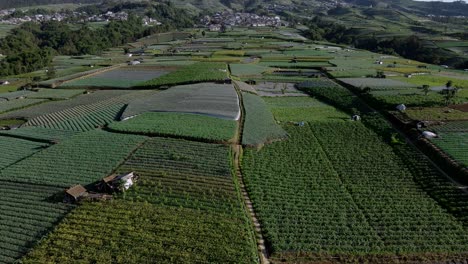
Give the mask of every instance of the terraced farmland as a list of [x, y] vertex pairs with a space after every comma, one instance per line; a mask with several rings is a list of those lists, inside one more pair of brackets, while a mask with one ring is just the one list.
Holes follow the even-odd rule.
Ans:
[[437, 138], [431, 139], [434, 144], [445, 152], [457, 161], [462, 164], [466, 167], [468, 167], [468, 133], [464, 132], [440, 132]]
[[65, 188], [77, 183], [84, 184], [88, 184], [108, 175], [140, 144], [144, 142], [146, 138], [142, 136], [136, 136], [109, 133], [97, 130], [79, 134], [65, 141], [50, 147], [1, 171], [0, 172], [0, 180], [6, 180], [27, 183], [46, 184]]
[[242, 145], [260, 145], [272, 141], [286, 138], [287, 134], [276, 122], [272, 114], [268, 109], [266, 104], [261, 97], [252, 94], [244, 93], [243, 96], [243, 103], [245, 110], [245, 115], [244, 128], [242, 136]]
[[33, 105], [41, 103], [46, 101], [48, 100], [42, 99], [15, 99], [13, 100], [0, 102], [0, 113], [2, 113], [19, 109], [27, 107]]
[[89, 77], [82, 78], [68, 82], [60, 86], [61, 88], [74, 87], [82, 87], [91, 88], [95, 87], [104, 88], [108, 87], [111, 88], [129, 88], [137, 85], [143, 82], [151, 80], [160, 77], [169, 73], [173, 69], [157, 67], [152, 67], [133, 66], [129, 67], [123, 67], [115, 69], [101, 73], [96, 74]]
[[[465, 245], [468, 238], [465, 227], [441, 207], [414, 181], [411, 171], [404, 167], [399, 157], [394, 154], [389, 146], [381, 142], [379, 138], [360, 123], [344, 122], [313, 124], [308, 127], [287, 127], [291, 140], [277, 143], [264, 147], [261, 151], [246, 150], [243, 167], [248, 189], [263, 226], [265, 235], [271, 245], [273, 260], [287, 259], [293, 262], [300, 261], [325, 261], [334, 256], [351, 261], [365, 261], [371, 259], [383, 261], [392, 255], [402, 255], [414, 261], [458, 260], [467, 257], [456, 253], [466, 251]], [[268, 164], [278, 164], [274, 168]]]
[[47, 144], [30, 141], [22, 139], [12, 138], [10, 137], [0, 136], [0, 145], [2, 150], [0, 154], [0, 169], [2, 169], [32, 155], [37, 152], [42, 150], [48, 146]]
[[[256, 263], [255, 244], [236, 189], [236, 184], [231, 171], [229, 159], [229, 150], [227, 146], [172, 139], [154, 138], [149, 140], [140, 148], [118, 169], [122, 172], [133, 171], [140, 176], [140, 180], [135, 187], [115, 201], [109, 202], [84, 204], [68, 216], [44, 242], [25, 258], [25, 263], [48, 261], [65, 262], [71, 258], [77, 258], [87, 261], [109, 261], [117, 263], [139, 263], [150, 259], [157, 262], [206, 263], [218, 262], [227, 263]], [[95, 247], [96, 242], [103, 246]], [[133, 227], [130, 233], [127, 227]], [[137, 218], [139, 224], [134, 223]]]
[[182, 68], [176, 71], [171, 73], [149, 81], [143, 83], [139, 86], [148, 88], [149, 87], [159, 87], [165, 85], [173, 85], [194, 83], [203, 82], [217, 81], [221, 81], [227, 78], [227, 65], [223, 63], [209, 62], [198, 62], [198, 63], [188, 66]]
[[163, 112], [149, 112], [127, 120], [113, 123], [108, 126], [111, 130], [115, 131], [153, 136], [165, 136], [190, 139], [211, 142], [226, 142], [232, 139], [236, 133], [237, 122], [233, 120], [227, 120], [203, 115], [183, 113]]
[[52, 230], [54, 226], [73, 206], [64, 204], [59, 201], [54, 201], [53, 196], [62, 191], [61, 188], [46, 186], [15, 183], [14, 182], [0, 181], [0, 192], [2, 195], [0, 202], [0, 208], [2, 212], [0, 220], [0, 263], [12, 263], [21, 257], [26, 253], [34, 246], [35, 242], [42, 238], [48, 231]]

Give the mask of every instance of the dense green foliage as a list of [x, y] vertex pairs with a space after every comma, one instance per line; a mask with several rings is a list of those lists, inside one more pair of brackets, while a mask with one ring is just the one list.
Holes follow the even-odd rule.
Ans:
[[2, 150], [0, 154], [0, 170], [23, 159], [28, 157], [41, 150], [48, 146], [47, 144], [41, 143], [20, 139], [9, 137], [0, 136], [0, 144]]
[[264, 99], [276, 119], [282, 122], [300, 122], [304, 121], [308, 122], [325, 121], [337, 121], [350, 119], [350, 116], [325, 103], [313, 98], [307, 97], [277, 97], [275, 98], [266, 98]]
[[113, 97], [91, 104], [87, 104], [79, 105], [33, 118], [23, 125], [26, 126], [38, 126], [51, 128], [68, 130], [85, 131], [93, 129], [98, 126], [103, 126], [119, 118], [124, 106], [124, 103], [130, 100], [135, 99], [148, 93], [148, 91], [140, 91]]
[[199, 62], [190, 66], [186, 66], [176, 71], [160, 77], [150, 81], [145, 82], [140, 86], [145, 87], [157, 87], [165, 85], [170, 85], [185, 84], [201, 82], [217, 81], [221, 81], [227, 78], [227, 65], [223, 63], [205, 62]]
[[247, 93], [243, 93], [243, 104], [245, 111], [245, 118], [242, 137], [242, 145], [258, 145], [287, 137], [287, 133], [279, 126], [265, 103], [261, 97]]
[[[248, 188], [265, 231], [265, 235], [271, 245], [274, 259], [290, 258], [293, 262], [297, 258], [324, 260], [332, 256], [342, 256], [349, 261], [361, 258], [369, 259], [381, 257], [390, 254], [401, 254], [409, 256], [422, 253], [416, 260], [424, 261], [424, 257], [431, 259], [457, 259], [457, 254], [449, 253], [464, 251], [467, 238], [465, 228], [426, 194], [414, 180], [413, 175], [403, 164], [401, 159], [392, 151], [391, 147], [380, 141], [379, 137], [361, 124], [356, 122], [335, 122], [333, 123], [317, 123], [304, 127], [286, 127], [291, 139], [266, 146], [260, 151], [247, 150], [244, 157], [243, 168]], [[296, 255], [294, 251], [303, 252]]]
[[176, 139], [154, 138], [145, 142], [117, 171], [122, 172], [134, 171], [141, 177], [135, 186], [112, 202], [84, 204], [67, 217], [49, 237], [25, 258], [25, 263], [49, 261], [66, 262], [73, 258], [93, 262], [110, 261], [114, 263], [141, 263], [149, 260], [161, 263], [171, 262], [184, 263], [256, 263], [255, 243], [237, 191], [235, 180], [232, 175], [229, 159], [229, 150], [227, 146], [194, 142]]
[[439, 133], [437, 138], [430, 139], [434, 144], [445, 152], [454, 159], [465, 166], [468, 166], [468, 134], [465, 130], [465, 132], [443, 132]]
[[[4, 134], [13, 137], [34, 140], [39, 141], [56, 142], [64, 140], [77, 134], [77, 131], [69, 130], [64, 130], [52, 129], [41, 127], [29, 126], [25, 126], [27, 127], [22, 127], [17, 129], [11, 130], [0, 131], [0, 134]], [[15, 151], [16, 153], [16, 148]]]
[[[52, 56], [57, 53], [65, 55], [100, 54], [104, 49], [124, 44], [135, 40], [147, 34], [154, 33], [153, 30], [145, 28], [138, 17], [130, 16], [128, 21], [112, 21], [101, 29], [93, 30], [85, 26], [77, 30], [73, 30], [65, 23], [53, 21], [40, 24], [30, 23], [26, 23], [15, 29], [6, 37], [0, 40], [0, 51], [8, 57], [0, 62], [0, 76], [12, 75], [30, 72], [45, 67], [51, 63]], [[168, 30], [164, 27], [157, 30]]]
[[228, 141], [234, 137], [235, 131], [237, 126], [237, 122], [233, 120], [227, 120], [203, 115], [183, 113], [163, 112], [148, 112], [125, 121], [115, 122], [108, 126], [112, 130], [130, 133], [149, 135], [178, 137], [198, 140], [212, 142], [223, 142]]
[[149, 260], [161, 263], [255, 263], [254, 258], [245, 252], [249, 249], [245, 239], [245, 232], [240, 232], [239, 225], [243, 224], [237, 219], [228, 218], [215, 213], [182, 208], [158, 206], [142, 202], [136, 202], [118, 200], [110, 202], [94, 203], [86, 203], [75, 210], [65, 219], [50, 236], [25, 258], [23, 263], [54, 262], [66, 263], [78, 259], [86, 262], [137, 263], [144, 263]]
[[0, 179], [20, 182], [44, 184], [63, 187], [68, 187], [74, 184], [88, 184], [108, 175], [140, 144], [147, 139], [143, 136], [115, 134], [97, 130], [79, 134], [65, 141], [48, 148], [1, 171], [0, 174]]
[[0, 207], [2, 212], [0, 223], [0, 243], [1, 247], [0, 254], [0, 263], [13, 263], [32, 248], [35, 241], [40, 239], [54, 227], [54, 225], [73, 207], [53, 200], [54, 195], [61, 192], [61, 188], [47, 186], [13, 183], [14, 182], [0, 181], [0, 191], [2, 198], [0, 201]]
[[0, 102], [0, 113], [2, 113], [19, 109], [27, 107], [33, 105], [41, 103], [46, 101], [46, 99], [12, 99], [14, 100]]

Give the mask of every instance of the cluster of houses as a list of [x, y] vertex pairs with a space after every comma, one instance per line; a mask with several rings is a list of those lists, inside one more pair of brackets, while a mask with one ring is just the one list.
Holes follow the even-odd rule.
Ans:
[[289, 24], [286, 22], [281, 20], [280, 16], [261, 16], [256, 14], [250, 13], [236, 13], [228, 11], [218, 12], [211, 16], [207, 15], [200, 20], [201, 24], [209, 28], [210, 31], [221, 31], [223, 27], [231, 27], [235, 26], [250, 27], [275, 27], [286, 26]]
[[[115, 12], [109, 11], [105, 13], [97, 15], [91, 15], [91, 16], [84, 12], [70, 12], [62, 13], [58, 12], [53, 14], [46, 14], [26, 15], [18, 17], [10, 17], [9, 15], [13, 14], [17, 10], [13, 9], [6, 10], [0, 10], [0, 24], [5, 24], [18, 25], [27, 22], [34, 22], [57, 21], [62, 21], [66, 19], [74, 19], [80, 22], [97, 22], [120, 21], [127, 21], [129, 16], [127, 12]], [[142, 18], [142, 25], [160, 25], [162, 24], [155, 19], [147, 17]]]

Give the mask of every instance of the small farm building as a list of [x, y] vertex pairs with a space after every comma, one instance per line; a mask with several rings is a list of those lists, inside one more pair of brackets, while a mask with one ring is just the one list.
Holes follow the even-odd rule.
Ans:
[[113, 174], [102, 179], [100, 183], [99, 183], [97, 187], [99, 191], [104, 192], [110, 193], [118, 191], [124, 191], [129, 189], [134, 183], [135, 180], [136, 182], [137, 176], [133, 173], [135, 172], [127, 172], [129, 173], [117, 174]]
[[358, 121], [362, 119], [361, 118], [359, 115], [353, 115], [351, 119], [354, 121]]
[[87, 196], [87, 190], [81, 185], [76, 185], [72, 187], [65, 191], [64, 202], [67, 203], [75, 203], [79, 201], [81, 199]]

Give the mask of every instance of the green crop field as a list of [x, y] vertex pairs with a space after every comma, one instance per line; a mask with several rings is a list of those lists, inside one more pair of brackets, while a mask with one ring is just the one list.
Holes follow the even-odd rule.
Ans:
[[147, 88], [148, 87], [159, 87], [163, 85], [172, 85], [192, 83], [202, 82], [217, 81], [223, 80], [227, 78], [227, 67], [225, 63], [207, 62], [198, 62], [198, 63], [188, 66], [182, 68], [174, 72], [164, 75], [160, 77], [143, 83], [138, 86]]
[[430, 126], [430, 129], [435, 131], [438, 132], [468, 132], [468, 121], [458, 121], [460, 122], [455, 121], [453, 122], [448, 122], [444, 124], [432, 126]]
[[437, 138], [430, 139], [434, 144], [445, 152], [457, 161], [465, 166], [468, 166], [468, 133], [464, 132], [443, 132], [439, 133]]
[[339, 80], [350, 85], [360, 88], [368, 87], [373, 88], [404, 88], [411, 87], [411, 84], [406, 83], [406, 82], [394, 80], [393, 79], [381, 78], [341, 78]]
[[[18, 110], [0, 115], [0, 118], [4, 119], [11, 118], [24, 118], [30, 120], [42, 116], [53, 114], [57, 112], [68, 111], [71, 115], [76, 116], [73, 112], [79, 108], [93, 104], [97, 105], [104, 104], [110, 100], [114, 100], [115, 102], [128, 103], [130, 98], [135, 98], [139, 92], [123, 90], [98, 90], [100, 91], [95, 91], [89, 94], [80, 95], [69, 100], [53, 101]], [[72, 111], [69, 109], [75, 109]]]
[[426, 85], [433, 86], [445, 86], [448, 81], [452, 81], [453, 83], [453, 87], [459, 86], [463, 88], [464, 88], [468, 87], [468, 80], [460, 79], [455, 78], [457, 77], [450, 77], [431, 75], [420, 75], [418, 76], [414, 76], [410, 78], [405, 78], [401, 77], [397, 78], [393, 78], [393, 79], [403, 81], [418, 86]]
[[12, 99], [14, 100], [0, 102], [0, 113], [4, 113], [6, 112], [15, 110], [28, 107], [29, 106], [42, 103], [48, 100], [44, 99]]
[[77, 183], [88, 184], [108, 175], [140, 144], [147, 139], [143, 136], [115, 134], [97, 130], [79, 134], [65, 141], [50, 147], [38, 153], [20, 161], [1, 171], [0, 172], [0, 179], [28, 183], [44, 184], [61, 187], [68, 187]]
[[78, 90], [53, 89], [41, 89], [38, 91], [39, 92], [26, 94], [27, 99], [28, 98], [51, 99], [68, 99], [75, 96], [82, 94], [85, 90], [76, 89]]
[[[229, 150], [227, 146], [194, 142], [176, 139], [153, 138], [149, 140], [140, 148], [118, 169], [122, 172], [133, 171], [141, 177], [136, 186], [113, 202], [93, 203], [84, 204], [68, 216], [48, 238], [26, 257], [24, 263], [48, 261], [66, 262], [74, 257], [88, 261], [111, 261], [117, 263], [139, 263], [149, 261], [187, 263], [199, 262], [204, 263], [220, 262], [225, 263], [256, 263], [255, 244], [236, 189], [236, 184], [231, 173], [229, 158]], [[50, 246], [60, 243], [63, 247]], [[141, 224], [135, 224], [136, 218]], [[70, 235], [77, 238], [70, 240]], [[130, 225], [133, 231], [127, 230]], [[96, 247], [96, 242], [102, 246]], [[112, 217], [113, 221], [106, 221]]]
[[32, 155], [37, 152], [42, 150], [47, 147], [47, 144], [41, 143], [20, 139], [10, 137], [0, 136], [0, 145], [2, 150], [0, 154], [0, 169], [8, 167], [8, 166], [20, 161], [25, 158]]
[[55, 201], [50, 198], [64, 190], [60, 188], [46, 186], [0, 181], [0, 192], [2, 195], [0, 202], [0, 206], [2, 213], [0, 223], [0, 263], [13, 263], [20, 258], [34, 246], [35, 242], [39, 240], [55, 226], [61, 219], [73, 206], [64, 204], [59, 201]]
[[0, 134], [7, 135], [13, 137], [33, 140], [42, 141], [56, 142], [64, 140], [77, 134], [78, 132], [71, 130], [62, 130], [31, 126], [22, 127], [17, 129], [11, 130], [0, 131]]
[[333, 107], [310, 97], [282, 97], [278, 98], [264, 98], [268, 106], [278, 121], [285, 122], [293, 121], [296, 122], [306, 121], [307, 122], [318, 121], [349, 120], [350, 116], [342, 112], [337, 110]]
[[60, 86], [61, 88], [74, 87], [85, 87], [87, 88], [100, 87], [107, 88], [105, 87], [116, 88], [129, 88], [140, 84], [141, 83], [163, 76], [169, 73], [170, 71], [164, 68], [153, 67], [145, 67], [134, 66], [130, 67], [123, 67], [115, 69], [101, 73], [96, 74], [89, 77], [82, 78], [68, 82]]
[[231, 140], [234, 136], [237, 125], [237, 121], [195, 114], [167, 112], [148, 112], [127, 120], [110, 124], [109, 128], [113, 130], [122, 132], [156, 136], [172, 136], [211, 142], [225, 142]]
[[261, 151], [247, 150], [244, 157], [243, 168], [247, 183], [248, 189], [263, 227], [265, 237], [271, 243], [272, 259], [279, 261], [283, 259], [293, 262], [316, 261], [324, 261], [334, 256], [361, 262], [367, 259], [379, 259], [394, 255], [413, 256], [421, 253], [421, 262], [426, 253], [430, 253], [428, 259], [458, 259], [458, 252], [466, 251], [467, 236], [464, 226], [442, 208], [414, 182], [412, 173], [401, 165], [401, 159], [372, 132], [359, 123], [353, 122], [318, 123], [303, 127], [286, 126], [291, 140], [265, 146]]
[[272, 114], [269, 110], [266, 104], [261, 97], [247, 93], [243, 93], [243, 103], [245, 110], [245, 117], [244, 128], [242, 136], [242, 145], [258, 145], [280, 139], [284, 139], [287, 137], [287, 133], [277, 124]]
[[468, 112], [465, 112], [445, 107], [441, 107], [437, 108], [433, 107], [434, 108], [410, 108], [405, 111], [410, 118], [414, 120], [436, 120], [440, 121], [457, 120], [464, 120], [468, 119]]
[[274, 70], [271, 68], [255, 64], [231, 64], [229, 65], [232, 75], [234, 75], [240, 77], [250, 77], [261, 76], [263, 72], [272, 71]]

